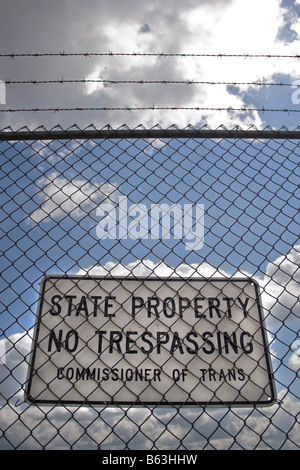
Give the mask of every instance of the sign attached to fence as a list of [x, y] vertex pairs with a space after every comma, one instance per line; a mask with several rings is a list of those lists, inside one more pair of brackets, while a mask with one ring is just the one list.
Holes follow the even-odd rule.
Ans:
[[219, 406], [261, 406], [273, 404], [276, 396], [259, 294], [259, 288], [255, 281], [247, 278], [191, 278], [187, 280], [180, 278], [163, 279], [151, 278], [110, 278], [49, 275], [43, 279], [25, 393], [26, 402], [38, 404], [92, 405]]

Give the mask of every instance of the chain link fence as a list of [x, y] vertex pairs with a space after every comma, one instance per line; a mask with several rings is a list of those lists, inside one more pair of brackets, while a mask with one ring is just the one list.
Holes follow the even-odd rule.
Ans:
[[1, 449], [197, 450], [202, 449], [299, 449], [299, 359], [299, 265], [300, 259], [299, 222], [300, 131], [202, 129], [152, 128], [60, 129], [50, 131], [40, 128], [34, 131], [4, 129], [1, 134], [1, 272], [0, 409]]

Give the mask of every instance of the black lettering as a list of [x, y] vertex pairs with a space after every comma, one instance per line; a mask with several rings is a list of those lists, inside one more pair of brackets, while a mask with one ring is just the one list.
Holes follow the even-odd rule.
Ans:
[[147, 340], [146, 336], [153, 337], [152, 333], [145, 331], [141, 336], [141, 340], [149, 345], [149, 349], [147, 350], [143, 347], [141, 347], [141, 351], [145, 354], [150, 354], [154, 349], [153, 343], [148, 339]]
[[96, 375], [96, 368], [93, 368], [91, 372], [90, 368], [88, 368], [84, 371], [86, 371], [86, 380], [93, 380], [94, 382]]
[[198, 310], [203, 308], [202, 303], [200, 306], [198, 302], [204, 300], [204, 297], [197, 297], [199, 298], [195, 298], [194, 301], [195, 318], [206, 318], [206, 315], [202, 313], [198, 312], [200, 311]]
[[179, 314], [182, 319], [183, 313], [183, 312], [191, 306], [191, 301], [187, 298], [183, 297], [179, 297]]
[[199, 336], [195, 332], [191, 331], [186, 336], [186, 341], [194, 346], [194, 349], [191, 348], [187, 346], [186, 349], [186, 351], [190, 354], [195, 354], [198, 352], [199, 348], [198, 344], [192, 339], [191, 340], [192, 335], [195, 339], [196, 338]]
[[224, 297], [223, 300], [226, 301], [227, 305], [227, 310], [226, 315], [229, 317], [227, 318], [232, 318], [231, 307], [231, 301], [233, 301], [233, 298]]
[[[176, 308], [174, 299], [171, 297], [166, 297], [163, 302], [163, 312], [165, 316], [165, 317], [170, 318], [174, 317], [174, 316], [176, 313]], [[167, 308], [169, 303], [171, 303], [171, 311], [169, 314]]]
[[82, 295], [84, 296], [82, 296], [76, 311], [76, 316], [80, 316], [79, 315], [82, 311], [87, 318], [88, 316], [88, 312], [86, 300], [86, 296]]
[[249, 301], [249, 297], [246, 298], [245, 302], [243, 302], [241, 298], [238, 297], [237, 299], [242, 307], [243, 309], [243, 313], [245, 318], [246, 318], [248, 313], [246, 309]]
[[136, 313], [136, 311], [141, 309], [144, 305], [144, 303], [143, 298], [139, 297], [132, 296], [132, 314], [133, 318], [135, 317]]
[[202, 335], [202, 339], [203, 339], [206, 345], [210, 346], [210, 349], [207, 349], [205, 346], [202, 348], [204, 353], [207, 354], [211, 354], [214, 352], [215, 348], [213, 342], [207, 339], [209, 336], [210, 338], [214, 336], [213, 335], [211, 332], [204, 332]]
[[[77, 349], [79, 340], [78, 334], [75, 330], [71, 330], [66, 334], [64, 342], [63, 339], [63, 329], [59, 330], [58, 337], [56, 335], [54, 330], [51, 330], [49, 336], [48, 348], [48, 352], [51, 352], [52, 348], [52, 344], [54, 340], [56, 349], [59, 353], [61, 350], [61, 346], [62, 346], [69, 352], [73, 352]], [[74, 337], [74, 343], [72, 347], [70, 345], [70, 339], [73, 335]]]
[[180, 376], [181, 374], [179, 369], [174, 369], [172, 375], [174, 381], [178, 381], [180, 380]]
[[242, 332], [240, 338], [240, 342], [242, 350], [247, 354], [251, 354], [253, 351], [253, 344], [252, 342], [248, 342], [245, 346], [244, 340], [244, 337], [247, 336], [251, 338], [252, 338], [251, 334], [249, 332], [245, 331], [246, 332]]
[[134, 374], [132, 369], [127, 369], [125, 375], [126, 381], [132, 381], [134, 377]]
[[219, 319], [220, 317], [221, 319], [221, 315], [218, 307], [220, 306], [220, 300], [217, 298], [208, 298], [209, 308], [209, 317], [212, 318], [214, 317], [213, 311], [215, 311]]
[[181, 340], [179, 336], [178, 332], [174, 332], [173, 339], [171, 344], [170, 353], [173, 354], [178, 348], [180, 352], [182, 354], [184, 354], [183, 348], [181, 342]]
[[130, 337], [132, 335], [137, 335], [138, 333], [137, 331], [133, 331], [131, 332], [126, 332], [126, 353], [129, 354], [137, 354], [138, 351], [136, 350], [131, 349], [131, 345], [135, 344], [135, 341], [131, 340]]
[[57, 379], [62, 380], [64, 377], [64, 368], [62, 367], [60, 368], [58, 368], [57, 373]]
[[143, 376], [143, 371], [142, 369], [140, 370], [136, 370], [135, 373], [135, 381], [141, 380], [141, 381], [145, 378], [145, 380], [147, 380], [147, 371], [151, 370], [149, 369], [145, 369], [145, 377]]
[[[157, 353], [160, 354], [161, 352], [161, 345], [167, 344], [169, 340], [169, 334], [165, 332], [158, 332], [157, 335]], [[162, 339], [163, 337], [164, 339], [164, 340]]]
[[238, 369], [239, 381], [244, 381], [245, 379], [245, 374], [243, 369]]
[[93, 315], [95, 317], [97, 316], [98, 302], [98, 300], [102, 299], [102, 296], [91, 296], [91, 299], [94, 300], [94, 304]]
[[74, 369], [71, 367], [69, 367], [66, 372], [66, 377], [68, 380], [72, 380], [74, 375]]
[[222, 347], [221, 332], [218, 331], [217, 334], [217, 338], [218, 348], [219, 354], [222, 354]]
[[61, 306], [59, 303], [62, 299], [63, 298], [59, 295], [54, 295], [51, 299], [52, 307], [50, 311], [49, 312], [51, 315], [56, 316], [60, 314], [61, 310]]
[[[69, 352], [73, 352], [77, 349], [78, 345], [79, 339], [77, 331], [73, 330], [70, 330], [66, 335], [65, 342], [64, 340], [64, 345], [65, 349]], [[69, 343], [70, 339], [73, 335], [74, 337], [74, 343], [72, 347], [71, 347]]]
[[77, 296], [67, 295], [65, 297], [68, 301], [68, 311], [67, 316], [71, 316], [72, 310], [74, 306], [73, 307], [72, 300], [77, 298]]
[[110, 334], [110, 340], [109, 353], [113, 353], [114, 351], [113, 346], [115, 343], [116, 348], [119, 353], [122, 353], [121, 349], [120, 344], [121, 341], [123, 336], [122, 333], [121, 333], [117, 331], [111, 331]]
[[114, 300], [117, 298], [113, 296], [106, 296], [105, 299], [104, 312], [104, 316], [107, 317], [114, 317], [115, 315], [115, 313], [108, 313], [108, 309], [113, 307], [114, 305], [109, 303], [109, 300]]
[[80, 380], [84, 380], [85, 376], [85, 370], [83, 367], [81, 370], [78, 368], [76, 368], [76, 374], [75, 379], [76, 381]]
[[48, 352], [51, 352], [52, 348], [52, 343], [54, 340], [55, 346], [57, 351], [60, 352], [63, 341], [63, 331], [64, 330], [60, 329], [58, 335], [58, 339], [57, 337], [54, 330], [51, 330], [49, 336], [48, 348]]
[[225, 354], [229, 354], [230, 353], [228, 345], [230, 344], [233, 350], [237, 355], [238, 352], [238, 347], [236, 337], [236, 333], [234, 332], [232, 333], [232, 337], [226, 332], [224, 332], [224, 340]]
[[102, 353], [103, 335], [107, 333], [107, 331], [100, 331], [96, 330], [94, 333], [99, 335], [98, 342], [98, 353], [100, 354]]
[[214, 369], [210, 369], [208, 370], [209, 374], [209, 381], [216, 381], [216, 376], [215, 378], [216, 371]]
[[151, 318], [151, 310], [153, 310], [157, 318], [159, 317], [158, 307], [160, 300], [159, 302], [159, 298], [155, 297], [148, 297], [147, 306], [148, 314], [148, 318]]

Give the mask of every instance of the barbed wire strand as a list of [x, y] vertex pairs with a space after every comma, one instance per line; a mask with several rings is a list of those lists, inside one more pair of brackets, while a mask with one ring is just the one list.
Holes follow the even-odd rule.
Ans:
[[80, 79], [68, 79], [60, 78], [62, 79], [48, 80], [37, 80], [33, 79], [27, 80], [21, 80], [5, 79], [4, 82], [7, 85], [29, 84], [33, 85], [54, 84], [98, 83], [111, 85], [120, 84], [134, 84], [141, 85], [152, 84], [167, 85], [172, 84], [195, 85], [216, 85], [237, 86], [241, 86], [245, 85], [250, 86], [281, 86], [290, 87], [295, 85], [293, 83], [273, 82], [266, 82], [259, 80], [255, 81], [243, 82], [233, 81], [235, 82], [223, 81], [200, 81], [192, 79], [182, 80], [130, 80], [88, 79], [84, 78]]
[[300, 59], [300, 54], [251, 54], [247, 53], [239, 54], [233, 54], [219, 53], [215, 54], [211, 53], [175, 53], [153, 52], [146, 53], [136, 52], [114, 52], [110, 51], [106, 52], [82, 52], [74, 53], [62, 51], [54, 53], [14, 53], [0, 54], [0, 58], [9, 58], [30, 57], [34, 58], [47, 57], [83, 57], [87, 58], [94, 57], [167, 57], [174, 57], [189, 58], [193, 57], [200, 58], [237, 58], [250, 59], [254, 58], [281, 59]]
[[153, 105], [142, 107], [132, 107], [128, 106], [118, 107], [84, 107], [62, 108], [58, 107], [46, 108], [38, 108], [40, 107], [32, 108], [10, 109], [0, 109], [0, 113], [32, 112], [57, 112], [92, 111], [144, 111], [148, 110], [165, 111], [163, 110], [172, 111], [198, 111], [241, 112], [267, 112], [294, 113], [299, 113], [300, 109], [286, 109], [254, 108], [256, 107], [250, 108], [241, 108], [209, 107], [156, 107], [153, 103]]

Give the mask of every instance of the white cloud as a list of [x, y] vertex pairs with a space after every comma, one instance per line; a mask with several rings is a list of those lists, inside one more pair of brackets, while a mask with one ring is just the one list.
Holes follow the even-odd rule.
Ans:
[[98, 184], [92, 183], [82, 178], [75, 178], [71, 180], [61, 176], [58, 176], [58, 172], [53, 171], [47, 176], [42, 177], [36, 184], [43, 189], [39, 194], [41, 201], [41, 207], [37, 209], [30, 215], [30, 219], [37, 223], [44, 222], [55, 219], [56, 220], [67, 216], [68, 215], [76, 219], [89, 215], [91, 211], [95, 209], [100, 202], [107, 198], [111, 201], [115, 201], [117, 196], [118, 190], [117, 185], [110, 183], [104, 183]]
[[296, 245], [285, 255], [281, 256], [274, 261], [268, 264], [264, 278], [260, 280], [262, 291], [262, 301], [270, 322], [279, 321], [299, 321], [300, 315], [299, 289], [300, 279], [300, 245]]
[[300, 367], [300, 339], [297, 339], [292, 343], [291, 348], [292, 353], [288, 360], [288, 366], [290, 369], [295, 371], [298, 372]]
[[196, 264], [186, 265], [184, 264], [174, 268], [168, 265], [163, 262], [155, 263], [152, 261], [147, 259], [145, 260], [139, 260], [132, 262], [125, 266], [120, 263], [108, 262], [103, 266], [92, 266], [88, 268], [79, 270], [77, 274], [82, 275], [87, 274], [91, 275], [108, 276], [108, 275], [115, 276], [143, 276], [147, 277], [152, 275], [160, 277], [177, 276], [187, 277], [198, 276], [208, 277], [213, 276], [227, 275], [224, 271], [217, 270], [216, 268], [205, 262], [200, 265]]
[[6, 401], [12, 401], [13, 403], [22, 402], [24, 398], [23, 390], [22, 387], [25, 382], [29, 360], [29, 356], [32, 343], [33, 333], [31, 329], [27, 332], [14, 334], [6, 338], [0, 340], [0, 349], [4, 354], [1, 359], [0, 372], [0, 402]]

